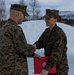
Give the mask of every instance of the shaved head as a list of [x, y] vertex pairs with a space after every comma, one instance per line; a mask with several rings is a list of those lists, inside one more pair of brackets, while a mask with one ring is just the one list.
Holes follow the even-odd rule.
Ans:
[[15, 10], [10, 9], [10, 15], [16, 15], [17, 12], [20, 12]]
[[20, 11], [15, 10], [11, 9], [10, 10], [10, 18], [16, 21], [16, 23], [21, 24], [24, 20], [25, 18], [22, 12]]

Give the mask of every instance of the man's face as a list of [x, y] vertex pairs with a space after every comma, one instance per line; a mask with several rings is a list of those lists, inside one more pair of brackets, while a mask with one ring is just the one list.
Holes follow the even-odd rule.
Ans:
[[23, 13], [21, 12], [19, 12], [19, 19], [18, 24], [23, 24], [21, 23], [25, 21], [25, 17]]

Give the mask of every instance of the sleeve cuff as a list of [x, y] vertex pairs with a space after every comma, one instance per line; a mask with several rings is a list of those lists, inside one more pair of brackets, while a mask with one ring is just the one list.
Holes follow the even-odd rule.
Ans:
[[34, 54], [33, 52], [32, 57], [34, 57], [35, 53]]

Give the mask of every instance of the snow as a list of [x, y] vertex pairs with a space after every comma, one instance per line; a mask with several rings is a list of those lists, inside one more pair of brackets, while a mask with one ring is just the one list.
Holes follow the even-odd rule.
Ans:
[[[36, 40], [37, 42], [37, 40], [42, 33], [46, 27], [45, 21], [43, 20], [38, 20], [34, 21], [30, 21], [22, 23], [23, 24], [19, 26], [21, 26], [26, 37], [28, 43], [33, 44]], [[67, 44], [68, 50], [67, 52], [68, 56], [69, 70], [69, 75], [74, 75], [73, 71], [74, 67], [74, 28], [68, 25], [61, 23], [57, 23], [57, 25], [63, 29], [66, 34], [67, 38], [67, 42], [68, 40]], [[32, 58], [27, 58], [28, 62], [29, 74], [30, 75], [34, 75], [34, 70], [33, 66], [34, 68], [33, 63], [33, 58], [31, 57]], [[42, 56], [44, 56], [44, 52], [43, 54], [44, 50], [42, 49], [38, 50], [35, 52], [39, 54]]]

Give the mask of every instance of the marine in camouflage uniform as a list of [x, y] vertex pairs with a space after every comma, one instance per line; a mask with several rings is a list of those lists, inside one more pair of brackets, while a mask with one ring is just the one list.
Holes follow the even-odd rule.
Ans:
[[[45, 30], [42, 34], [38, 40], [38, 41], [35, 42], [35, 44], [37, 48], [37, 49], [44, 48], [44, 52], [45, 56], [50, 56], [50, 60], [49, 60], [44, 68], [44, 69], [48, 71], [54, 64], [56, 64], [56, 68], [57, 72], [56, 74], [47, 74], [50, 75], [68, 75], [68, 69], [67, 54], [67, 45], [66, 47], [67, 43], [67, 39], [66, 36], [64, 32], [61, 28], [57, 26], [57, 25], [56, 23], [52, 29], [49, 28], [49, 27], [45, 29]], [[54, 16], [56, 16], [54, 15], [58, 13], [58, 11], [52, 10], [50, 11], [48, 8], [46, 11], [45, 19], [52, 18]]]
[[[16, 22], [11, 19], [8, 19], [8, 20], [5, 25], [1, 27], [0, 32], [0, 75], [28, 75], [28, 69], [27, 60], [27, 56], [32, 56], [32, 55], [34, 51], [34, 47], [32, 45], [28, 44], [27, 43], [25, 36], [21, 27], [19, 26], [18, 25]], [[14, 6], [13, 4], [11, 8], [15, 7], [17, 10], [18, 6], [20, 6], [19, 10], [22, 6], [18, 5], [15, 4]]]

